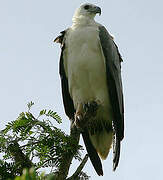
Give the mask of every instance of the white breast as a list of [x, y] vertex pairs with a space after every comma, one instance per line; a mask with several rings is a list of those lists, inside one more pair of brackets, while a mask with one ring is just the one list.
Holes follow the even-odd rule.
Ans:
[[66, 44], [65, 57], [66, 61], [64, 65], [65, 65], [65, 69], [68, 80], [69, 86], [69, 91], [74, 103], [75, 109], [78, 103], [86, 103], [90, 101], [94, 100], [100, 103], [103, 107], [103, 116], [107, 116], [104, 118], [108, 118], [108, 114], [111, 109], [109, 100], [108, 93], [106, 78], [106, 72], [105, 61], [104, 56], [101, 49], [97, 26], [86, 26], [88, 27], [83, 27], [72, 29], [70, 29], [66, 38]]

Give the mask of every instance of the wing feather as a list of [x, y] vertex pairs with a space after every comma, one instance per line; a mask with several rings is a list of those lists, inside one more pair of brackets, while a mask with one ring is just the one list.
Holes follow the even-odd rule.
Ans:
[[87, 129], [84, 129], [83, 133], [82, 131], [82, 135], [84, 142], [85, 145], [89, 156], [93, 166], [99, 176], [103, 176], [103, 172], [102, 165], [101, 161], [98, 155], [96, 150], [92, 144], [90, 139], [89, 134]]
[[112, 37], [111, 36], [107, 31], [104, 26], [99, 26], [99, 34], [101, 45], [105, 59], [106, 67], [107, 78], [108, 92], [109, 94], [113, 112], [114, 119], [113, 117], [113, 122], [114, 138], [113, 150], [114, 154], [113, 161], [113, 170], [115, 170], [118, 165], [120, 154], [120, 141], [123, 139], [124, 135], [124, 114], [123, 95], [122, 85], [121, 74], [121, 63], [122, 59], [118, 50], [118, 48], [114, 42]]
[[66, 30], [61, 32], [61, 35], [58, 36], [54, 41], [54, 42], [62, 44], [61, 45], [61, 52], [59, 66], [59, 70], [61, 81], [62, 96], [63, 100], [64, 107], [66, 115], [70, 118], [69, 119], [73, 120], [74, 119], [74, 115], [75, 111], [73, 101], [70, 95], [68, 85], [68, 80], [66, 76], [66, 74], [64, 68], [64, 58], [63, 58], [65, 47], [65, 35], [68, 30], [68, 29]]

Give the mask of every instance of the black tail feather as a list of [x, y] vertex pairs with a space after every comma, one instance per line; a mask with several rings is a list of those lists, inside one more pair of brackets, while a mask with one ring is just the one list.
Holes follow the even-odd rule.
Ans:
[[102, 165], [101, 161], [96, 151], [96, 150], [92, 144], [90, 140], [89, 134], [87, 129], [84, 129], [84, 131], [82, 133], [83, 138], [87, 151], [93, 166], [95, 170], [99, 176], [103, 176], [103, 172]]

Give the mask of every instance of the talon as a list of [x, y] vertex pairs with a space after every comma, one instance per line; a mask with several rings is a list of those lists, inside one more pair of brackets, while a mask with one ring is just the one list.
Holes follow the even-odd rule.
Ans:
[[83, 121], [83, 116], [80, 114], [75, 114], [75, 123], [74, 121], [75, 126], [80, 127], [81, 127], [82, 119]]
[[75, 118], [74, 125], [78, 128], [84, 128], [84, 126], [86, 126], [89, 121], [89, 119], [95, 116], [96, 116], [97, 111], [99, 104], [98, 106], [97, 102], [93, 101], [89, 102], [88, 102], [84, 104], [78, 104], [77, 110], [75, 114]]
[[74, 124], [77, 128], [81, 128], [83, 125], [83, 121], [84, 115], [83, 111], [84, 112], [82, 103], [81, 103], [79, 104], [78, 104], [75, 115], [75, 119]]

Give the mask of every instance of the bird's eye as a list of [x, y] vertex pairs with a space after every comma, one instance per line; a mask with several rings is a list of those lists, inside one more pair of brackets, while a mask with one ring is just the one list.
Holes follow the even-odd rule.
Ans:
[[89, 5], [85, 5], [84, 8], [85, 10], [86, 8], [86, 10], [90, 8], [90, 6]]

